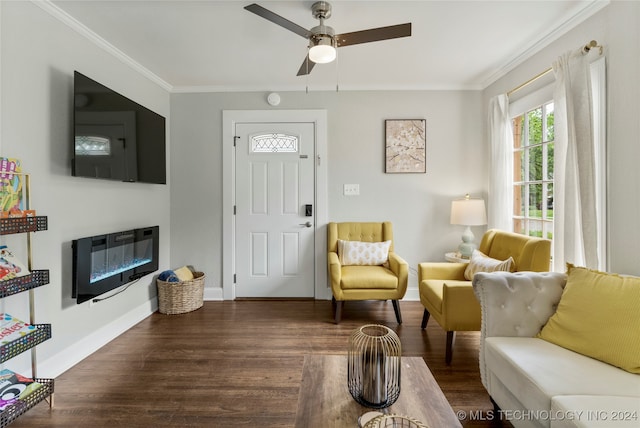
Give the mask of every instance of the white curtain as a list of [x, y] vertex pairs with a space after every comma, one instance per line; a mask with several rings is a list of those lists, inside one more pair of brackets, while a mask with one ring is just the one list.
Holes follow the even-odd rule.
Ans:
[[489, 103], [489, 136], [491, 148], [491, 152], [488, 203], [488, 227], [509, 231], [512, 231], [513, 198], [513, 187], [510, 179], [513, 175], [513, 136], [509, 111], [509, 101], [506, 93], [492, 98]]
[[595, 163], [592, 124], [592, 100], [589, 64], [581, 49], [563, 54], [553, 65], [556, 83], [554, 94], [555, 114], [554, 207], [554, 271], [565, 271], [565, 261], [579, 265], [598, 269], [598, 238], [596, 208]]

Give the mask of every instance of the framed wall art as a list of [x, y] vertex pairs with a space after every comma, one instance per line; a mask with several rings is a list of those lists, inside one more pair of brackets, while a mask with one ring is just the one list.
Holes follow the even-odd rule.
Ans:
[[385, 173], [426, 173], [426, 119], [390, 119], [385, 121]]

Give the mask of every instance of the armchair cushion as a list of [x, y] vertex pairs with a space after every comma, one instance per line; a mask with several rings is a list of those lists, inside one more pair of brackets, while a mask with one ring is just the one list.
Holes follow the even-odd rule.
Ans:
[[640, 277], [625, 277], [578, 267], [570, 267], [566, 286], [562, 295], [556, 312], [537, 336], [543, 339], [563, 347], [613, 365], [632, 373], [640, 374], [640, 312], [637, 307], [640, 300]]
[[342, 290], [365, 289], [396, 289], [398, 286], [398, 278], [391, 270], [378, 266], [343, 266], [342, 271]]
[[513, 259], [511, 256], [507, 259], [503, 261], [492, 258], [477, 250], [474, 250], [469, 263], [466, 268], [464, 275], [467, 280], [472, 280], [475, 273], [480, 272], [486, 272], [505, 271], [512, 272], [515, 268]]
[[389, 252], [391, 241], [389, 240], [381, 242], [373, 242], [353, 241], [338, 239], [338, 253], [340, 261], [343, 266], [352, 265], [358, 265], [375, 266], [382, 265], [388, 262]]

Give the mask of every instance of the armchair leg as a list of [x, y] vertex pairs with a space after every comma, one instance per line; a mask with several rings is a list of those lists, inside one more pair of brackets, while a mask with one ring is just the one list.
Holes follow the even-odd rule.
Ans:
[[392, 300], [392, 302], [395, 314], [398, 324], [402, 324], [402, 320], [400, 308], [398, 300]]
[[430, 314], [426, 308], [425, 307], [423, 314], [422, 322], [421, 325], [421, 329], [425, 329], [427, 325], [428, 321], [430, 317]]
[[455, 331], [447, 331], [446, 348], [445, 355], [445, 359], [446, 365], [450, 365], [452, 360], [452, 353], [453, 347], [455, 340]]
[[338, 301], [337, 302], [335, 298], [332, 298], [332, 304], [334, 319], [335, 324], [339, 324], [341, 320], [342, 311], [344, 303], [344, 301]]

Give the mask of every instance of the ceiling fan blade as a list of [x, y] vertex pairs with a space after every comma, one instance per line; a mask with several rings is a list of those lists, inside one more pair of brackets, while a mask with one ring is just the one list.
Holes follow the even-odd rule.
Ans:
[[338, 47], [358, 44], [378, 41], [397, 38], [411, 36], [411, 23], [405, 23], [391, 26], [375, 28], [371, 29], [335, 35], [335, 37]]
[[245, 7], [245, 9], [262, 17], [272, 22], [297, 34], [305, 38], [309, 38], [311, 35], [310, 31], [282, 17], [259, 5], [254, 3], [249, 5]]
[[300, 68], [296, 76], [300, 76], [310, 74], [311, 71], [315, 65], [315, 63], [309, 59], [309, 56], [307, 55]]

